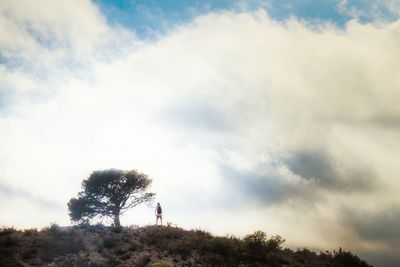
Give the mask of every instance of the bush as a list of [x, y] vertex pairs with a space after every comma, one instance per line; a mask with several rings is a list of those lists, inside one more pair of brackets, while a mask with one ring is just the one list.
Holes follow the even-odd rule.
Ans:
[[74, 230], [80, 229], [83, 230], [87, 230], [88, 232], [95, 233], [104, 233], [110, 231], [110, 227], [108, 227], [100, 223], [93, 225], [92, 225], [88, 223], [84, 223], [74, 226], [73, 227]]
[[253, 233], [245, 236], [244, 241], [249, 247], [262, 247], [266, 245], [267, 241], [267, 236], [265, 232], [261, 231], [257, 231]]
[[110, 238], [105, 238], [103, 242], [103, 246], [108, 249], [111, 249], [117, 247], [119, 242], [118, 239], [117, 239], [113, 237], [108, 237]]
[[148, 255], [142, 255], [139, 259], [137, 263], [134, 265], [137, 267], [146, 267], [151, 261], [151, 257]]
[[131, 256], [131, 254], [129, 253], [125, 253], [121, 255], [120, 256], [121, 261], [122, 260], [126, 260], [130, 258]]
[[342, 250], [340, 247], [338, 252], [334, 251], [333, 254], [333, 262], [335, 266], [364, 266], [366, 267], [371, 266], [366, 263], [366, 262], [362, 260], [358, 257], [350, 252], [342, 251]]
[[51, 235], [56, 238], [61, 238], [62, 234], [63, 234], [62, 231], [61, 227], [56, 223], [51, 223], [49, 227], [45, 227], [42, 231], [43, 232], [47, 232]]
[[186, 257], [190, 255], [192, 251], [196, 250], [200, 253], [206, 253], [208, 249], [209, 244], [208, 244], [212, 237], [211, 235], [205, 232], [201, 231], [190, 231], [192, 232], [187, 232], [180, 238], [169, 240], [167, 240], [166, 246], [164, 249], [176, 254], [180, 254], [181, 256]]
[[262, 262], [265, 261], [267, 254], [276, 249], [279, 249], [281, 245], [285, 240], [279, 236], [275, 236], [268, 240], [266, 233], [262, 231], [257, 231], [252, 234], [247, 235], [243, 240], [246, 248], [245, 254], [247, 255], [247, 260], [253, 260]]
[[38, 252], [37, 248], [30, 248], [23, 250], [23, 251], [21, 255], [24, 260], [31, 259], [35, 257]]
[[278, 235], [272, 237], [267, 241], [266, 248], [266, 253], [268, 253], [276, 249], [280, 249], [282, 244], [286, 241], [280, 236]]
[[114, 233], [122, 233], [123, 229], [123, 227], [121, 226], [115, 226], [111, 228], [111, 231]]
[[30, 229], [25, 229], [24, 232], [25, 236], [31, 236], [33, 234], [38, 234], [38, 232], [37, 228], [32, 228]]
[[13, 227], [3, 227], [0, 231], [0, 236], [7, 235], [17, 232], [17, 230]]
[[158, 248], [160, 245], [164, 245], [165, 241], [166, 240], [170, 240], [179, 239], [185, 235], [185, 231], [179, 228], [171, 227], [157, 227], [151, 226], [146, 228], [145, 227], [143, 234], [140, 238], [140, 242], [141, 241], [146, 244], [152, 245], [156, 245]]
[[267, 242], [267, 237], [265, 232], [259, 231], [257, 231], [252, 234], [247, 235], [243, 240], [246, 248], [246, 254], [250, 257], [248, 258], [257, 261], [261, 261], [264, 259]]
[[14, 247], [18, 245], [18, 240], [9, 236], [3, 241], [3, 245], [6, 247]]
[[233, 262], [240, 257], [241, 253], [242, 246], [241, 245], [240, 240], [234, 237], [214, 237], [207, 242], [207, 246], [206, 249], [207, 253], [214, 254], [221, 256], [224, 260], [226, 262]]
[[51, 236], [51, 238], [43, 240], [40, 245], [40, 257], [43, 261], [47, 262], [51, 262], [55, 257], [59, 256], [63, 256], [67, 254], [76, 254], [81, 251], [85, 249], [82, 238], [74, 238], [73, 232], [72, 234], [67, 234], [60, 237]]
[[[218, 237], [201, 230], [188, 231], [175, 227], [158, 227], [152, 226], [135, 229], [122, 229], [122, 233], [113, 233], [112, 228], [101, 225], [86, 225], [84, 229], [74, 227], [69, 232], [55, 224], [52, 224], [41, 232], [37, 232], [35, 228], [19, 232], [13, 228], [3, 228], [0, 237], [0, 266], [19, 266], [15, 259], [19, 258], [37, 266], [52, 262], [58, 266], [95, 266], [99, 267], [124, 265], [153, 267], [186, 266], [300, 266], [371, 267], [366, 262], [350, 252], [343, 251], [342, 249], [317, 253], [305, 248], [294, 251], [290, 249], [282, 249], [281, 245], [285, 241], [279, 236], [268, 237], [263, 231], [257, 231], [242, 238], [237, 238], [233, 236]], [[88, 256], [94, 251], [85, 249], [83, 238], [88, 246], [97, 248], [96, 257]], [[90, 259], [97, 259], [97, 262], [90, 262]], [[161, 260], [167, 258], [170, 262]]]

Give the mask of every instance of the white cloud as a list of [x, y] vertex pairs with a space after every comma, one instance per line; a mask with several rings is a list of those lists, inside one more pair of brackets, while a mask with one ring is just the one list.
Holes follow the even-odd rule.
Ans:
[[337, 6], [338, 11], [356, 20], [362, 20], [375, 21], [377, 22], [382, 21], [386, 22], [398, 18], [400, 14], [400, 0], [370, 0], [362, 2], [351, 0], [339, 0]]
[[[1, 4], [0, 48], [7, 61], [1, 69], [0, 87], [17, 93], [8, 104], [11, 111], [0, 117], [0, 182], [16, 190], [24, 190], [37, 199], [43, 196], [65, 206], [65, 210], [50, 212], [38, 206], [28, 223], [20, 212], [30, 199], [8, 200], [8, 207], [1, 207], [0, 212], [11, 218], [0, 222], [23, 227], [38, 225], [58, 219], [61, 224], [68, 223], [66, 202], [79, 191], [80, 182], [94, 170], [105, 168], [136, 168], [150, 175], [154, 180], [153, 188], [171, 216], [166, 219], [185, 226], [238, 233], [260, 228], [283, 235], [293, 245], [332, 248], [340, 246], [367, 250], [376, 247], [374, 241], [348, 231], [341, 216], [343, 209], [353, 209], [368, 213], [380, 209], [389, 209], [398, 199], [397, 161], [399, 154], [399, 76], [398, 22], [376, 25], [351, 22], [342, 30], [324, 23], [313, 29], [294, 19], [280, 23], [272, 20], [263, 12], [237, 14], [225, 12], [200, 17], [189, 24], [183, 25], [152, 43], [139, 42], [129, 30], [111, 28], [96, 8], [89, 2], [49, 2], [40, 9], [24, 2], [17, 1]], [[312, 177], [318, 166], [304, 166], [311, 177], [303, 176], [304, 172], [295, 173], [287, 161], [304, 160], [311, 164], [329, 166], [331, 175]], [[126, 224], [149, 222], [148, 209], [144, 207], [124, 218]], [[51, 46], [37, 40], [38, 33], [49, 39]], [[222, 166], [228, 166], [236, 180], [226, 175]], [[278, 201], [273, 197], [282, 194], [287, 197]], [[314, 160], [315, 155], [321, 155], [321, 161]], [[316, 235], [301, 234], [314, 231]], [[30, 66], [23, 69], [18, 63]]]

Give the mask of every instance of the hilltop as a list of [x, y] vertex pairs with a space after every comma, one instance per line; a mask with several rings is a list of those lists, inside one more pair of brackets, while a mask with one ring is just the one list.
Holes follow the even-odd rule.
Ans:
[[340, 249], [336, 251], [314, 252], [305, 248], [296, 250], [281, 247], [284, 241], [280, 236], [267, 237], [264, 232], [258, 231], [248, 235], [244, 238], [239, 238], [232, 236], [216, 236], [201, 230], [186, 230], [168, 225], [163, 227], [157, 226], [111, 228], [101, 225], [89, 225], [66, 227], [60, 227], [54, 224], [42, 230], [30, 229], [22, 231], [11, 228], [3, 228], [0, 232], [0, 266], [20, 266], [24, 267], [33, 266], [98, 266], [147, 266], [151, 267], [186, 266], [325, 266], [355, 266], [366, 267], [371, 266], [352, 253]]

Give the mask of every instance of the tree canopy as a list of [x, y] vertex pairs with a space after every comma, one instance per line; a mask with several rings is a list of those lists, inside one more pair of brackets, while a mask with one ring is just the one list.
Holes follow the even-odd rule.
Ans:
[[153, 200], [155, 193], [146, 192], [152, 181], [146, 174], [141, 173], [136, 170], [131, 170], [127, 171], [115, 169], [107, 169], [109, 170], [94, 171], [87, 179], [83, 180], [82, 185], [83, 190], [79, 192], [77, 197], [70, 200], [68, 204], [69, 214], [72, 221], [81, 222], [87, 221], [88, 222], [96, 217], [107, 217], [112, 219], [116, 227], [120, 227], [120, 215], [129, 209], [145, 202]]

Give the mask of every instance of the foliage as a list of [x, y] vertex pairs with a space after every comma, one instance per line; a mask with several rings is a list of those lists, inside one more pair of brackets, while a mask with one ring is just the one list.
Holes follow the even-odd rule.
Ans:
[[167, 226], [168, 227], [148, 227], [141, 239], [145, 244], [155, 246], [161, 250], [165, 250], [172, 254], [179, 255], [184, 259], [197, 254], [206, 259], [212, 265], [234, 265], [239, 262], [264, 262], [270, 252], [280, 248], [280, 245], [285, 241], [279, 236], [275, 236], [268, 239], [266, 234], [262, 231], [258, 231], [248, 235], [243, 239], [232, 236], [219, 237], [215, 237], [208, 233], [200, 230], [192, 231], [182, 231], [180, 228]]
[[269, 253], [275, 249], [280, 248], [280, 245], [285, 241], [279, 236], [272, 237], [268, 240], [266, 233], [261, 231], [257, 231], [253, 233], [246, 236], [243, 241], [246, 247], [246, 253], [248, 258], [258, 261], [263, 261], [268, 253]]
[[335, 264], [335, 266], [360, 266], [366, 264], [366, 262], [362, 260], [358, 257], [350, 252], [344, 251], [340, 248], [339, 247], [339, 251], [334, 251], [333, 254], [333, 260]]
[[37, 251], [38, 252], [37, 248], [28, 248], [24, 250], [23, 250], [22, 254], [22, 258], [25, 260], [30, 259], [37, 255]]
[[46, 239], [42, 240], [39, 244], [40, 252], [40, 257], [43, 261], [47, 262], [51, 262], [55, 257], [70, 254], [75, 254], [85, 249], [85, 247], [82, 238], [76, 235], [72, 232], [62, 231], [58, 225], [52, 224], [48, 231], [49, 234]]
[[13, 227], [2, 227], [0, 230], [0, 236], [7, 235], [17, 232], [17, 230]]
[[151, 179], [146, 175], [135, 170], [127, 171], [112, 169], [109, 170], [95, 171], [87, 179], [82, 182], [83, 191], [79, 192], [77, 198], [73, 198], [68, 202], [69, 213], [71, 220], [80, 223], [87, 223], [92, 219], [96, 217], [106, 217], [111, 218], [114, 222], [114, 226], [120, 227], [120, 223], [119, 216], [129, 209], [142, 203], [152, 200], [155, 194], [146, 192], [151, 183]]
[[148, 266], [148, 265], [151, 261], [151, 257], [150, 255], [146, 253], [146, 254], [141, 255], [139, 258], [138, 262], [136, 264], [137, 267], [144, 267]]
[[35, 234], [38, 234], [38, 232], [37, 228], [32, 228], [30, 229], [25, 229], [24, 232], [25, 235], [28, 236]]
[[52, 223], [50, 226], [34, 234], [25, 234], [30, 231], [6, 231], [11, 233], [0, 235], [0, 266], [95, 266], [99, 267], [112, 266], [146, 266], [150, 267], [187, 266], [272, 266], [292, 266], [296, 267], [317, 266], [343, 267], [347, 266], [358, 267], [372, 267], [351, 252], [340, 249], [336, 251], [317, 252], [304, 248], [295, 251], [280, 247], [284, 241], [280, 236], [269, 236], [260, 230], [241, 238], [233, 236], [216, 236], [201, 230], [193, 230], [189, 231], [176, 227], [169, 226], [165, 227], [157, 226], [137, 227], [133, 228], [123, 227], [121, 231], [115, 232], [112, 227], [101, 225], [88, 225], [68, 227], [61, 227]]
[[103, 242], [104, 247], [108, 249], [111, 249], [117, 247], [118, 245], [119, 240], [113, 237], [109, 237], [111, 238], [105, 238]]
[[8, 236], [7, 237], [4, 241], [3, 244], [5, 247], [16, 247], [18, 244], [18, 240], [15, 238]]

